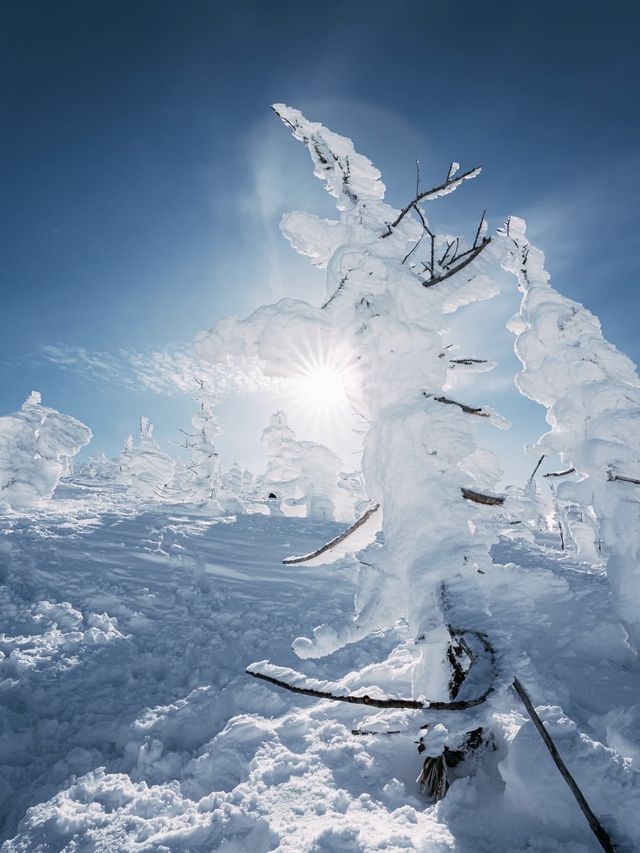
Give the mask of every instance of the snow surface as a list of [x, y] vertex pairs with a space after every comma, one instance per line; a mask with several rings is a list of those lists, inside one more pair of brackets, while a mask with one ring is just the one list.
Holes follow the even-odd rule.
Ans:
[[[427, 748], [436, 752], [456, 727], [471, 727], [475, 713], [378, 710], [294, 696], [244, 675], [247, 664], [267, 657], [288, 668], [301, 666], [290, 647], [293, 636], [322, 621], [341, 625], [352, 604], [358, 563], [350, 556], [329, 567], [284, 567], [280, 561], [286, 554], [309, 552], [344, 529], [344, 525], [307, 519], [252, 515], [212, 518], [192, 509], [133, 503], [123, 487], [89, 480], [63, 484], [47, 507], [31, 514], [9, 514], [0, 519], [0, 590], [3, 630], [0, 640], [0, 768], [3, 853], [22, 851], [383, 851], [587, 853], [599, 849], [580, 812], [504, 677], [491, 711], [496, 743], [474, 773], [454, 783], [445, 800], [431, 807], [414, 781], [422, 764], [415, 745], [421, 724], [431, 722]], [[501, 540], [495, 548], [489, 583], [499, 589], [491, 616], [492, 627], [517, 639], [517, 651], [504, 666], [515, 666], [593, 808], [625, 851], [640, 837], [640, 675], [632, 668], [623, 630], [613, 617], [605, 574], [556, 551], [557, 543]], [[411, 662], [417, 652], [405, 624], [401, 622], [318, 661], [304, 660], [304, 674], [358, 694], [373, 685], [388, 695], [410, 696]], [[402, 730], [399, 735], [355, 736], [351, 729]]]

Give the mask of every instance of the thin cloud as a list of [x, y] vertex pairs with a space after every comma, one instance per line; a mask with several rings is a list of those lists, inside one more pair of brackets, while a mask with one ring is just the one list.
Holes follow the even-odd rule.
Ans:
[[208, 390], [222, 395], [235, 392], [245, 394], [276, 391], [279, 386], [278, 381], [264, 375], [260, 361], [256, 358], [230, 359], [225, 364], [211, 364], [194, 356], [187, 347], [178, 345], [146, 350], [133, 350], [121, 349], [114, 353], [61, 344], [45, 344], [41, 351], [41, 360], [73, 373], [86, 380], [107, 385], [125, 386], [134, 390], [146, 390], [161, 396], [192, 393], [198, 389], [200, 382], [204, 382]]

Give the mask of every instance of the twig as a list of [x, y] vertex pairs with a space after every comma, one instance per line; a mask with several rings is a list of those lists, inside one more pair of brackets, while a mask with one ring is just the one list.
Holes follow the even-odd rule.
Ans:
[[359, 528], [380, 508], [380, 504], [376, 503], [373, 507], [369, 508], [364, 514], [345, 531], [312, 553], [302, 556], [298, 556], [285, 558], [282, 562], [286, 565], [301, 563], [316, 557], [332, 549], [345, 540], [354, 532]]
[[531, 483], [542, 463], [545, 458], [545, 454], [543, 454], [538, 461], [532, 473], [529, 478], [528, 482]]
[[388, 225], [388, 230], [381, 235], [381, 238], [385, 238], [391, 235], [393, 231], [410, 210], [415, 207], [419, 202], [429, 200], [437, 197], [445, 190], [454, 191], [464, 180], [476, 177], [480, 172], [480, 166], [469, 170], [458, 177], [447, 177], [444, 183], [416, 195], [416, 197], [404, 207], [394, 221]]
[[565, 476], [575, 472], [576, 469], [573, 467], [570, 468], [563, 471], [555, 472], [550, 472], [543, 475], [543, 477], [548, 478], [555, 477], [553, 478]]
[[476, 364], [484, 364], [489, 362], [485, 359], [469, 358], [462, 358], [458, 359], [450, 359], [449, 362], [452, 366], [457, 364], [466, 366], [470, 366]]
[[432, 287], [441, 282], [454, 275], [473, 261], [491, 241], [491, 237], [488, 238], [484, 238], [481, 244], [474, 249], [470, 251], [467, 258], [462, 262], [451, 268], [445, 273], [439, 276], [435, 276], [430, 279], [421, 282], [424, 287]]
[[609, 853], [616, 853], [616, 850], [608, 834], [593, 812], [561, 757], [552, 739], [537, 713], [527, 693], [518, 679], [514, 678], [513, 687], [523, 703], [535, 727], [542, 738], [553, 760], [576, 800], [587, 820], [592, 831], [603, 849]]
[[476, 233], [473, 244], [473, 248], [476, 248], [481, 232], [482, 226], [485, 220], [486, 210], [485, 208], [481, 217]]
[[437, 402], [458, 407], [466, 414], [475, 415], [481, 417], [489, 417], [489, 412], [484, 411], [482, 407], [471, 407], [465, 404], [463, 404], [449, 398], [443, 396], [435, 397], [425, 392], [422, 393], [427, 399], [432, 397]]

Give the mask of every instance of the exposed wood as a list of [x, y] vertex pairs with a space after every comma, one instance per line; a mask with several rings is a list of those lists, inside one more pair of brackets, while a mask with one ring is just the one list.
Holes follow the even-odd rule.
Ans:
[[321, 555], [332, 549], [347, 539], [353, 533], [358, 529], [381, 507], [378, 503], [369, 509], [355, 522], [345, 531], [312, 553], [302, 556], [295, 556], [286, 558], [282, 561], [284, 565], [289, 565], [301, 563]]
[[576, 469], [572, 467], [565, 470], [557, 472], [550, 472], [543, 475], [546, 478], [555, 478], [570, 475], [568, 474], [574, 473]]
[[467, 414], [483, 417], [489, 417], [489, 413], [485, 411], [482, 407], [472, 407], [467, 405], [443, 396], [434, 397], [434, 396], [423, 391], [423, 396], [428, 399], [433, 397], [435, 401], [443, 404], [456, 406], [457, 407]]
[[404, 207], [394, 221], [388, 225], [387, 231], [382, 234], [380, 238], [385, 238], [391, 235], [393, 231], [411, 209], [415, 209], [418, 203], [438, 197], [443, 190], [453, 191], [466, 180], [476, 177], [480, 172], [480, 167], [475, 167], [457, 177], [448, 176], [444, 183], [416, 195], [416, 197]]
[[523, 703], [534, 725], [541, 737], [559, 771], [570, 789], [580, 808], [587, 820], [592, 831], [603, 849], [609, 853], [616, 853], [616, 849], [608, 834], [591, 809], [585, 798], [561, 757], [552, 739], [535, 709], [528, 694], [518, 679], [514, 678], [513, 687]]
[[479, 504], [490, 505], [503, 505], [506, 498], [497, 496], [480, 493], [463, 487], [461, 490], [462, 494], [465, 499]]

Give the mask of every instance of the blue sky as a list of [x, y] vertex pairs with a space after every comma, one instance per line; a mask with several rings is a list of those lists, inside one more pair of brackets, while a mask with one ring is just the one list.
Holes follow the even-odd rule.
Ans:
[[[292, 253], [276, 228], [282, 212], [299, 207], [329, 213], [329, 200], [311, 174], [306, 154], [268, 110], [273, 101], [285, 101], [347, 136], [382, 169], [390, 202], [401, 206], [413, 192], [415, 158], [421, 159], [424, 183], [441, 180], [451, 159], [485, 168], [480, 178], [433, 210], [434, 221], [453, 230], [487, 207], [491, 228], [512, 212], [528, 219], [530, 236], [546, 252], [554, 286], [597, 312], [609, 339], [639, 362], [638, 109], [639, 59], [635, 41], [640, 15], [633, 3], [619, 3], [605, 12], [594, 2], [521, 3], [368, 2], [78, 2], [25, 2], [2, 5], [0, 54], [3, 71], [1, 318], [0, 327], [0, 413], [14, 411], [33, 387], [43, 392], [45, 402], [88, 422], [96, 435], [89, 452], [115, 453], [142, 413], [150, 417], [164, 446], [189, 420], [193, 405], [187, 392], [189, 368], [184, 353], [196, 331], [228, 313], [240, 316], [283, 295], [318, 299], [323, 277]], [[259, 467], [258, 433], [278, 398], [266, 395], [229, 399], [221, 409], [227, 431], [220, 443], [227, 460]], [[499, 436], [518, 475], [531, 464], [519, 457], [521, 445], [542, 431], [542, 412], [498, 379], [484, 387], [485, 398], [515, 421], [510, 437]], [[517, 306], [515, 284], [484, 316], [499, 329]], [[517, 368], [508, 333], [494, 332], [491, 345], [503, 361], [502, 375]]]

